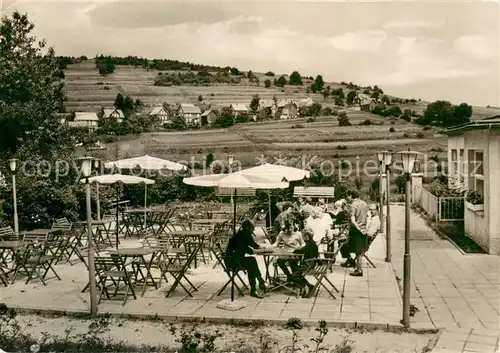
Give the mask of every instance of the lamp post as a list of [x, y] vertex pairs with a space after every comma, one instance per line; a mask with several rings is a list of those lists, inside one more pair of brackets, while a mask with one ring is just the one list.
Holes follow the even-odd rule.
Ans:
[[413, 172], [419, 153], [408, 149], [408, 151], [399, 152], [403, 164], [403, 168], [405, 175], [405, 237], [404, 258], [403, 281], [403, 315], [402, 322], [405, 328], [409, 328], [410, 324], [410, 303], [411, 281], [411, 265], [410, 242], [410, 201], [411, 173]]
[[90, 315], [97, 315], [97, 295], [95, 277], [95, 273], [94, 250], [92, 226], [91, 209], [91, 192], [89, 178], [91, 176], [94, 158], [92, 157], [84, 157], [79, 159], [81, 167], [82, 174], [86, 182], [86, 201], [87, 223], [87, 232], [88, 242], [87, 246], [88, 254], [89, 286], [90, 290]]
[[384, 223], [383, 200], [384, 196], [383, 187], [383, 172], [385, 168], [384, 161], [384, 153], [383, 151], [379, 151], [378, 153], [377, 151], [377, 157], [379, 165], [379, 201], [380, 223], [380, 232], [383, 233], [384, 229]]
[[[229, 156], [228, 154], [228, 161], [229, 173], [232, 174], [232, 165], [234, 161], [234, 155], [230, 154]], [[230, 192], [230, 198], [231, 208], [233, 208], [234, 204], [233, 194], [233, 190], [231, 187]]]
[[[101, 220], [100, 198], [99, 191], [99, 185], [100, 184], [96, 183], [96, 197], [97, 215], [97, 220]], [[100, 161], [97, 159], [95, 159], [93, 163], [94, 164], [94, 168], [96, 169], [100, 168]]]
[[385, 262], [391, 262], [392, 255], [391, 252], [391, 228], [390, 205], [390, 167], [392, 163], [392, 151], [391, 150], [387, 151], [384, 151], [384, 160], [386, 179], [386, 255]]
[[13, 200], [14, 222], [14, 231], [17, 236], [19, 232], [18, 218], [17, 205], [17, 201], [16, 180], [16, 175], [17, 165], [18, 159], [9, 159], [9, 166], [12, 173], [12, 186]]

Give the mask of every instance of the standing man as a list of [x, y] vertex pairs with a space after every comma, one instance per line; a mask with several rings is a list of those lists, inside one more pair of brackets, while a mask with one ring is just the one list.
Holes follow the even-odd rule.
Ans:
[[[357, 264], [355, 260], [351, 257], [351, 253], [355, 253], [356, 255], [361, 254], [366, 247], [366, 228], [369, 209], [368, 204], [359, 198], [359, 192], [356, 190], [350, 190], [347, 197], [349, 203], [351, 204], [350, 211], [350, 223], [349, 238], [347, 242], [342, 246], [340, 251], [342, 255], [346, 260], [341, 266], [344, 267], [355, 267]], [[361, 263], [351, 275], [356, 276], [362, 276]]]

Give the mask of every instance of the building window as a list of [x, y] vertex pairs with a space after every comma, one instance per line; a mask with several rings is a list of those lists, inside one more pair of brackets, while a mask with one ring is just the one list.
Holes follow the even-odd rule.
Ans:
[[475, 191], [484, 196], [484, 176], [483, 151], [469, 150], [468, 153], [469, 169], [468, 173], [469, 185], [468, 189], [471, 191]]
[[465, 164], [464, 153], [464, 149], [460, 149], [459, 156], [459, 167], [460, 183], [462, 183], [462, 185], [465, 181], [466, 168]]
[[458, 150], [455, 149], [451, 150], [451, 174], [454, 178], [458, 172], [458, 166], [457, 151]]

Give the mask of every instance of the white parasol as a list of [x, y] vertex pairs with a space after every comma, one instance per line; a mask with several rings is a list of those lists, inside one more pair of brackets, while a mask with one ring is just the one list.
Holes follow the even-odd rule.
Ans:
[[[142, 184], [148, 185], [149, 184], [154, 184], [154, 180], [149, 179], [135, 176], [118, 174], [111, 174], [109, 175], [101, 175], [88, 178], [88, 182], [102, 185], [125, 184], [131, 185]], [[118, 204], [118, 194], [117, 196], [116, 222], [116, 247], [118, 247], [118, 233], [119, 229]], [[80, 182], [85, 183], [87, 179], [81, 179]]]
[[[147, 155], [144, 156], [129, 158], [105, 163], [105, 167], [108, 168], [128, 169], [131, 170], [135, 168], [139, 168], [143, 170], [150, 171], [159, 171], [163, 170], [176, 171], [186, 170], [187, 169], [184, 165], [174, 162]], [[145, 188], [145, 203], [144, 208], [147, 209], [147, 185]], [[147, 219], [147, 218], [145, 210], [144, 219], [145, 224]]]

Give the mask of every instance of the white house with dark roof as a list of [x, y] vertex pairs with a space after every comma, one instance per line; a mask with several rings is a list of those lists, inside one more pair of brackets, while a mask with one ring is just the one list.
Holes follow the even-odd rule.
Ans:
[[119, 109], [113, 108], [103, 108], [102, 111], [102, 118], [104, 119], [115, 118], [118, 123], [122, 123], [125, 117], [123, 111]]
[[360, 108], [361, 111], [370, 112], [376, 107], [376, 104], [374, 99], [372, 98], [361, 98], [361, 100], [359, 104]]
[[170, 118], [170, 114], [164, 106], [157, 106], [152, 109], [152, 110], [149, 115], [150, 117], [158, 119], [159, 123], [163, 125], [164, 124], [169, 122]]
[[230, 105], [230, 109], [231, 108], [233, 112], [235, 117], [239, 116], [240, 115], [248, 114], [249, 112], [249, 108], [247, 104], [241, 103], [234, 103]]
[[183, 104], [180, 104], [177, 110], [179, 117], [183, 118], [188, 126], [200, 125], [201, 121], [200, 122], [201, 116], [201, 111], [199, 107], [192, 104], [185, 103], [181, 103]]
[[75, 112], [75, 117], [73, 121], [67, 121], [68, 127], [73, 128], [87, 128], [92, 131], [96, 129], [97, 129], [99, 120], [99, 118], [95, 112]]
[[495, 117], [479, 120], [448, 128], [443, 132], [448, 135], [448, 161], [449, 187], [464, 190], [469, 194], [474, 191], [476, 196], [474, 202], [466, 196], [464, 215], [465, 233], [490, 254], [500, 255], [500, 134], [500, 115]]

